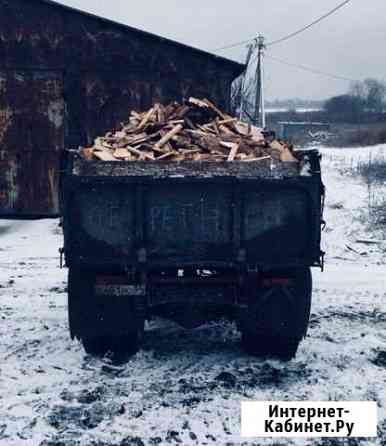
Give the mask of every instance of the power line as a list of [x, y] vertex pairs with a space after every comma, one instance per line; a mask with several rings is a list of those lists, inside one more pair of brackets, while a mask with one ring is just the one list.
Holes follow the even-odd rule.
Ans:
[[245, 45], [251, 42], [256, 38], [254, 36], [254, 38], [235, 43], [219, 48], [212, 50], [216, 52], [218, 51], [221, 51], [233, 48], [240, 46]]
[[341, 80], [351, 82], [359, 82], [358, 80], [349, 78], [342, 76], [329, 73], [316, 69], [307, 66], [291, 63], [266, 54], [265, 57], [272, 60], [285, 65], [296, 68], [313, 73], [314, 74], [320, 75], [338, 80]]
[[[298, 35], [298, 34], [302, 33], [323, 20], [327, 18], [343, 7], [352, 0], [346, 0], [340, 4], [332, 10], [325, 14], [308, 25], [288, 35], [274, 41], [268, 43], [267, 46], [274, 45], [280, 43]], [[222, 47], [212, 50], [216, 52], [221, 51], [233, 48], [247, 44], [253, 41], [255, 37], [250, 39], [238, 42]]]
[[288, 40], [302, 33], [315, 25], [319, 23], [333, 14], [350, 2], [352, 1], [350, 0], [345, 0], [345, 1], [341, 3], [333, 9], [327, 13], [315, 20], [313, 22], [306, 26], [288, 35], [274, 41], [267, 43], [267, 46], [271, 46]]

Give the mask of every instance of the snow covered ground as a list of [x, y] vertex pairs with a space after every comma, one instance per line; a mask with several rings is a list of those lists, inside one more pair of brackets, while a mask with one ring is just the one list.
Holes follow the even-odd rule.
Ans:
[[[169, 322], [157, 321], [148, 325], [143, 350], [125, 364], [116, 366], [107, 359], [96, 359], [86, 355], [78, 342], [69, 340], [66, 315], [66, 270], [59, 270], [58, 248], [63, 244], [56, 221], [16, 222], [0, 221], [0, 446], [73, 446], [209, 445], [341, 445], [386, 445], [386, 247], [382, 244], [369, 245], [358, 243], [357, 239], [378, 239], [382, 234], [373, 234], [367, 226], [367, 186], [359, 177], [349, 174], [354, 164], [368, 153], [370, 149], [324, 149], [324, 178], [327, 188], [326, 219], [328, 223], [324, 236], [327, 263], [325, 273], [314, 270], [314, 298], [309, 334], [301, 346], [296, 359], [289, 363], [256, 359], [247, 355], [240, 349], [238, 333], [233, 324], [225, 322], [208, 325], [193, 331], [186, 331]], [[240, 437], [240, 400], [376, 400], [379, 407], [379, 439], [319, 440], [243, 441]], [[371, 149], [385, 154], [386, 146]]]

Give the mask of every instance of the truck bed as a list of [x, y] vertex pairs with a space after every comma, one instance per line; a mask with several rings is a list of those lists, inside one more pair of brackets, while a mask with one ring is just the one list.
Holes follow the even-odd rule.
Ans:
[[272, 168], [271, 163], [219, 162], [114, 162], [86, 161], [74, 156], [64, 180], [63, 187], [65, 200], [63, 204], [66, 263], [91, 267], [133, 267], [146, 264], [148, 268], [160, 266], [184, 266], [189, 265], [257, 268], [261, 267], [314, 266], [321, 264], [320, 236], [323, 188], [319, 170], [308, 176], [300, 176], [298, 166], [291, 163], [280, 163]]

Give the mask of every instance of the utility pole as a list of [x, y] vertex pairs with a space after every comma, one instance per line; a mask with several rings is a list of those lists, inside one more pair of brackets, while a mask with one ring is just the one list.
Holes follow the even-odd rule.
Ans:
[[265, 40], [263, 35], [259, 35], [257, 40], [258, 44], [258, 52], [257, 75], [257, 89], [255, 109], [255, 121], [256, 125], [262, 128], [266, 127], [265, 101], [264, 88], [264, 62]]

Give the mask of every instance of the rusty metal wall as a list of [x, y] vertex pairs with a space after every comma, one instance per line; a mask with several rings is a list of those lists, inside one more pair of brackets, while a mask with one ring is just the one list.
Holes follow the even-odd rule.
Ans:
[[130, 109], [144, 110], [155, 101], [166, 103], [172, 100], [182, 100], [190, 96], [208, 97], [225, 109], [229, 107], [231, 81], [243, 70], [241, 65], [126, 27], [80, 13], [44, 0], [0, 0], [0, 215], [54, 215], [58, 213], [57, 193], [60, 152], [65, 146], [74, 148], [91, 143], [95, 137], [114, 127], [127, 118]]
[[35, 214], [42, 215], [58, 212], [57, 188], [58, 184], [57, 175], [59, 154], [64, 146], [65, 107], [63, 95], [63, 75], [59, 72], [40, 70], [6, 70], [0, 68], [0, 213], [8, 215], [13, 213], [31, 215]]

